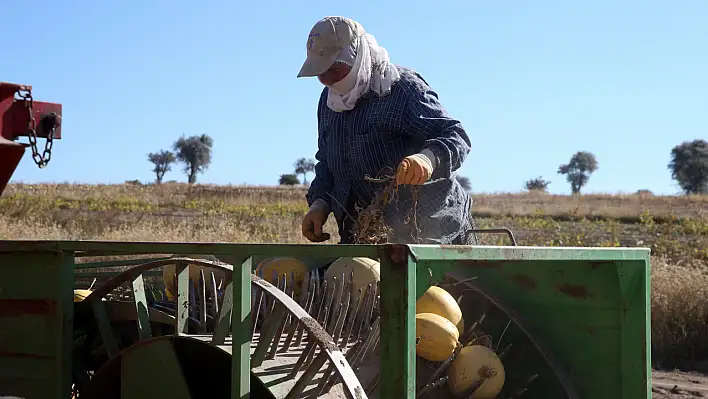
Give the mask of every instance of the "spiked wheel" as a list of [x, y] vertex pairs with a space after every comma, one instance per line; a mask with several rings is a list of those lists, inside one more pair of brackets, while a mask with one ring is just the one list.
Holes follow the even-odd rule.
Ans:
[[[209, 282], [202, 271], [198, 287], [189, 287], [188, 278], [189, 268], [196, 266], [222, 270], [229, 277], [234, 267], [224, 263], [186, 258], [174, 258], [142, 264], [129, 269], [108, 281], [75, 306], [74, 393], [75, 398], [119, 398], [139, 391], [142, 397], [161, 395], [189, 398], [227, 398], [231, 391], [231, 345], [230, 326], [233, 300], [230, 280], [223, 290], [217, 290], [213, 273]], [[337, 394], [352, 398], [365, 398], [363, 390], [344, 356], [329, 333], [292, 298], [293, 287], [289, 287], [285, 279], [274, 286], [257, 276], [252, 277], [254, 319], [251, 350], [251, 398], [296, 398], [311, 393], [313, 376], [329, 371], [343, 381]], [[171, 303], [158, 301], [145, 289], [148, 284], [142, 274], [169, 264], [177, 264], [177, 295]], [[128, 292], [128, 300], [114, 301], [105, 299], [121, 289]], [[278, 373], [286, 373], [289, 378], [277, 378]], [[151, 375], [158, 377], [164, 384], [157, 384]], [[307, 287], [316, 281], [307, 277]], [[303, 290], [303, 298], [309, 297], [309, 290]], [[321, 370], [329, 362], [331, 370]]]
[[[458, 300], [466, 326], [459, 338], [460, 344], [452, 355], [444, 362], [431, 362], [417, 357], [417, 397], [431, 399], [455, 397], [477, 399], [492, 398], [505, 399], [531, 397], [577, 399], [578, 395], [563, 370], [555, 361], [552, 355], [525, 325], [522, 318], [509, 309], [504, 304], [475, 285], [474, 281], [449, 273], [439, 285]], [[373, 398], [378, 397], [380, 364], [378, 351], [379, 341], [378, 286], [369, 285], [365, 291], [352, 292], [351, 283], [353, 276], [340, 275], [330, 280], [319, 280], [314, 273], [309, 284], [308, 294], [302, 298], [305, 308], [326, 328], [351, 364], [367, 395]], [[485, 376], [456, 397], [448, 386], [456, 357], [464, 348], [479, 344], [491, 349], [502, 362], [505, 376], [501, 390], [496, 396], [485, 396], [482, 386]], [[325, 376], [321, 378], [314, 394], [319, 396], [327, 391], [337, 382], [337, 378], [328, 378], [325, 370]]]
[[[453, 273], [448, 273], [439, 285], [455, 297], [462, 311], [466, 326], [460, 337], [460, 342], [463, 346], [483, 345], [493, 350], [503, 363], [505, 378], [504, 384], [496, 399], [506, 399], [528, 397], [541, 398], [578, 399], [579, 396], [563, 369], [554, 359], [551, 353], [539, 339], [525, 325], [522, 317], [504, 305], [500, 300], [485, 292], [474, 284], [474, 280], [461, 278]], [[429, 397], [448, 397], [450, 393], [447, 387], [441, 387], [450, 379], [451, 371], [449, 361], [439, 365], [434, 375], [418, 390], [418, 398], [436, 392]], [[485, 396], [475, 395], [475, 390], [481, 387], [473, 385], [462, 397], [471, 398], [480, 398]], [[460, 349], [458, 349], [449, 360], [454, 360]]]

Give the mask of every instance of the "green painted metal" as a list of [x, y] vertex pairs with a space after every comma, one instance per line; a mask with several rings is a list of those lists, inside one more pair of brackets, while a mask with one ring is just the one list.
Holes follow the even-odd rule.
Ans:
[[73, 303], [73, 288], [72, 257], [66, 253], [54, 251], [16, 252], [11, 250], [11, 245], [0, 252], [0, 396], [13, 396], [25, 398], [70, 398]]
[[[169, 340], [157, 339], [132, 349], [126, 350], [120, 359], [121, 385], [121, 399], [144, 398], [154, 398], [167, 397], [175, 399], [191, 399], [190, 392], [181, 369], [179, 360]], [[145, 379], [148, 374], [150, 379]]]
[[[0, 241], [0, 393], [31, 397], [66, 398], [68, 394], [71, 338], [70, 329], [73, 276], [73, 256], [78, 250], [94, 256], [122, 254], [211, 254], [233, 265], [241, 265], [241, 273], [234, 273], [230, 291], [234, 305], [232, 335], [235, 339], [232, 350], [232, 398], [241, 398], [250, 390], [249, 359], [250, 297], [249, 275], [255, 264], [265, 257], [284, 256], [313, 259], [329, 259], [345, 256], [380, 258], [382, 279], [381, 324], [382, 362], [381, 397], [413, 398], [415, 387], [415, 299], [447, 273], [463, 278], [475, 277], [474, 284], [518, 315], [534, 336], [540, 339], [560, 366], [569, 384], [573, 385], [582, 399], [651, 399], [649, 278], [650, 274], [649, 250], [642, 248], [479, 247], [414, 245], [300, 245], [266, 244], [31, 241]], [[7, 305], [23, 299], [54, 302], [63, 310], [43, 315], [16, 315]], [[7, 355], [7, 347], [17, 348], [27, 354], [45, 356], [25, 358], [20, 361]], [[502, 320], [488, 320], [491, 325]], [[47, 384], [35, 384], [39, 379]]]

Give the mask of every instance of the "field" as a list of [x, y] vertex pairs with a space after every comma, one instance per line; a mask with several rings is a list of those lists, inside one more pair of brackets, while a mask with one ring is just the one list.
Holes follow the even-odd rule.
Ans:
[[[537, 193], [533, 194], [475, 194], [476, 218], [479, 227], [507, 227], [513, 230], [520, 245], [567, 246], [639, 246], [652, 248], [652, 328], [653, 362], [655, 367], [707, 370], [708, 360], [708, 197], [666, 197], [646, 195], [614, 195], [558, 196]], [[11, 184], [0, 198], [0, 239], [30, 239], [200, 241], [283, 243], [305, 243], [300, 234], [300, 220], [306, 210], [303, 188], [235, 187], [170, 184], [159, 185], [73, 185], [69, 184], [43, 185]], [[504, 237], [487, 237], [485, 243], [504, 244]], [[325, 229], [337, 238], [334, 221], [330, 219]]]

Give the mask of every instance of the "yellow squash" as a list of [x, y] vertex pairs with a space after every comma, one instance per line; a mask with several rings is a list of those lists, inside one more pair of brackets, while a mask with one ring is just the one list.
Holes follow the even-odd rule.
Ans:
[[74, 292], [74, 302], [81, 302], [92, 293], [92, 290], [86, 289], [75, 289]]
[[452, 362], [447, 372], [448, 378], [448, 385], [453, 394], [458, 397], [462, 397], [463, 393], [480, 379], [485, 378], [477, 390], [467, 398], [474, 399], [493, 399], [500, 393], [505, 381], [505, 371], [501, 361], [493, 350], [483, 345], [472, 345], [464, 347]]
[[307, 265], [297, 258], [287, 257], [279, 257], [277, 258], [268, 258], [259, 263], [255, 271], [256, 275], [260, 276], [263, 271], [262, 277], [270, 283], [275, 285], [277, 281], [274, 272], [281, 278], [286, 275], [288, 284], [293, 284], [294, 277], [294, 291], [297, 300], [301, 291], [303, 281], [308, 271]]
[[440, 362], [447, 360], [454, 351], [458, 343], [459, 333], [455, 325], [447, 319], [439, 315], [432, 313], [420, 313], [416, 315], [416, 355], [429, 361]]
[[[199, 287], [200, 270], [204, 270], [206, 283], [210, 283], [210, 273], [213, 272], [218, 286], [220, 280], [223, 280], [225, 272], [220, 269], [194, 265], [190, 265], [189, 270], [189, 279], [195, 290]], [[174, 278], [176, 271], [176, 264], [169, 264], [164, 267], [163, 272], [163, 282], [165, 285], [165, 289], [168, 300], [173, 300], [175, 295]], [[197, 259], [202, 259], [212, 261], [218, 261], [218, 258], [212, 255], [186, 255], [186, 257]], [[182, 255], [175, 255], [175, 257], [179, 257]]]
[[416, 313], [433, 313], [444, 317], [453, 323], [457, 327], [459, 334], [463, 334], [464, 330], [464, 322], [461, 309], [451, 294], [442, 288], [436, 286], [432, 286], [416, 301]]
[[356, 295], [358, 289], [362, 288], [362, 295], [366, 292], [369, 283], [375, 289], [376, 283], [380, 281], [380, 262], [366, 257], [341, 257], [334, 261], [326, 270], [324, 276], [327, 281], [332, 281], [333, 276], [340, 280], [343, 273], [347, 280], [352, 272], [354, 272], [352, 282], [353, 292]]

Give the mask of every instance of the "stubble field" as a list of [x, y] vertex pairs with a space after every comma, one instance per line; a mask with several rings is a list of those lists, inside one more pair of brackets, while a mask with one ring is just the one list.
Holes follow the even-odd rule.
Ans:
[[[652, 248], [652, 352], [654, 367], [705, 370], [708, 357], [708, 197], [666, 197], [646, 195], [592, 195], [572, 197], [534, 193], [530, 194], [474, 194], [476, 222], [481, 227], [508, 227], [514, 232], [520, 245], [565, 246], [639, 246]], [[33, 239], [256, 242], [265, 243], [304, 243], [300, 233], [300, 220], [306, 211], [303, 188], [234, 187], [175, 184], [157, 185], [95, 185], [47, 184], [37, 185], [11, 184], [0, 198], [0, 239]], [[503, 244], [503, 237], [485, 237], [484, 244]], [[335, 222], [330, 219], [325, 228], [337, 240]]]

